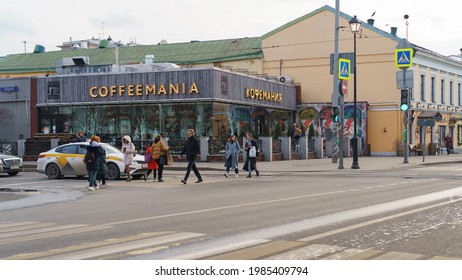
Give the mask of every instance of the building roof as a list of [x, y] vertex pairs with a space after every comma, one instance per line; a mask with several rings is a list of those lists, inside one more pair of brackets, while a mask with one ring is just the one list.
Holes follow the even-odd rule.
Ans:
[[[146, 54], [155, 56], [154, 62], [168, 62], [181, 65], [231, 61], [240, 60], [244, 60], [263, 57], [260, 37], [232, 39], [206, 41], [194, 41], [186, 43], [180, 43], [119, 47], [118, 49], [118, 63], [122, 65], [144, 63]], [[55, 72], [56, 65], [63, 57], [88, 56], [90, 65], [99, 65], [116, 64], [116, 48], [99, 48], [97, 49], [82, 49], [37, 53], [15, 54], [5, 56], [0, 62], [0, 73], [23, 73], [46, 72]]]
[[[263, 35], [262, 38], [263, 39], [267, 38], [289, 27], [305, 20], [325, 11], [328, 11], [334, 14], [336, 13], [336, 9], [326, 5], [322, 7], [307, 14], [285, 24]], [[379, 34], [385, 37], [390, 38], [398, 42], [402, 40], [399, 37], [390, 33], [384, 31], [370, 24], [365, 21], [360, 20], [362, 28], [366, 28]], [[340, 16], [349, 21], [353, 18], [353, 17], [344, 13], [340, 11]]]

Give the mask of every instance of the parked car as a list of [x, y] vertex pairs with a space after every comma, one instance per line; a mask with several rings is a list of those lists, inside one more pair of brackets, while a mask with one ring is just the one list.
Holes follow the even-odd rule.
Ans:
[[[79, 142], [75, 143], [70, 143], [59, 146], [46, 152], [40, 153], [37, 162], [37, 172], [45, 174], [52, 179], [56, 179], [66, 175], [79, 176], [83, 176], [87, 175], [86, 165], [83, 161], [86, 152], [86, 148], [89, 144], [89, 142]], [[106, 178], [110, 180], [114, 180], [118, 179], [122, 176], [126, 176], [125, 171], [125, 167], [123, 161], [124, 154], [118, 149], [106, 143], [101, 143], [101, 146], [105, 149], [107, 158], [107, 171]], [[144, 161], [144, 156], [136, 155], [130, 168], [130, 172], [133, 178], [139, 178], [145, 175], [147, 171], [147, 165]]]
[[11, 176], [17, 175], [19, 172], [23, 171], [23, 162], [21, 158], [11, 155], [4, 154], [0, 154], [0, 174], [2, 173], [6, 173]]

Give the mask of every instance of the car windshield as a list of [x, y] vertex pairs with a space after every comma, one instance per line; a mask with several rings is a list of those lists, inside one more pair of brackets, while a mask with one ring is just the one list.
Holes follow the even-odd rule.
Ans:
[[120, 150], [108, 144], [102, 143], [101, 144], [102, 146], [105, 150], [107, 155], [108, 154], [118, 154], [123, 153]]

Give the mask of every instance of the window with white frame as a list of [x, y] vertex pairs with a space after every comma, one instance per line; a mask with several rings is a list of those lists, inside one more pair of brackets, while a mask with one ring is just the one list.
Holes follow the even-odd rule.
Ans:
[[450, 105], [454, 105], [453, 87], [453, 81], [450, 81], [449, 86], [449, 95], [450, 101], [449, 99]]
[[421, 78], [420, 85], [420, 99], [421, 101], [425, 101], [425, 75], [421, 75], [420, 78]]
[[457, 88], [458, 92], [458, 105], [460, 106], [462, 105], [462, 101], [461, 88], [461, 83], [458, 83], [458, 90]]
[[435, 99], [436, 99], [435, 88], [435, 77], [431, 77], [431, 102], [436, 102]]
[[445, 80], [443, 79], [441, 79], [441, 104], [445, 104], [446, 103], [445, 100]]

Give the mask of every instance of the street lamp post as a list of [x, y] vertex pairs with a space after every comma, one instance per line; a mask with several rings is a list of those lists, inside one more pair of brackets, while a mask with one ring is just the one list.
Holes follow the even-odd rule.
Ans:
[[350, 28], [354, 35], [354, 81], [353, 79], [354, 85], [354, 108], [353, 112], [354, 116], [354, 135], [352, 139], [353, 153], [353, 162], [351, 168], [354, 169], [359, 169], [358, 156], [358, 149], [357, 126], [357, 79], [356, 46], [356, 36], [359, 31], [361, 23], [360, 23], [355, 15], [349, 22]]

